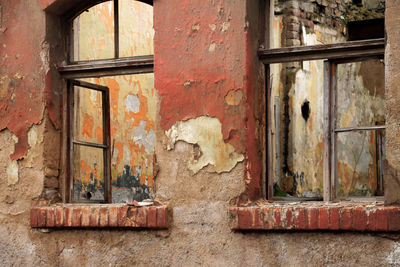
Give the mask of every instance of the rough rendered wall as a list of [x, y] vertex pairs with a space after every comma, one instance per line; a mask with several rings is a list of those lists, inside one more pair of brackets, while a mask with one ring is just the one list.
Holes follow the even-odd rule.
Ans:
[[[8, 181], [7, 171], [16, 139], [10, 128], [0, 132], [0, 265], [31, 266], [265, 266], [384, 266], [400, 264], [400, 236], [395, 234], [327, 233], [314, 232], [304, 233], [265, 232], [235, 233], [230, 230], [228, 208], [245, 189], [244, 172], [244, 163], [240, 162], [229, 172], [216, 173], [212, 163], [195, 174], [187, 166], [193, 158], [193, 148], [198, 149], [191, 142], [183, 140], [176, 142], [173, 150], [167, 152], [166, 145], [159, 142], [155, 145], [161, 170], [155, 181], [156, 195], [170, 206], [170, 226], [168, 230], [157, 231], [93, 230], [58, 230], [47, 233], [29, 228], [29, 207], [35, 204], [43, 189], [42, 158], [43, 149], [48, 149], [42, 144], [46, 123], [50, 123], [46, 114], [43, 123], [26, 131], [31, 148], [24, 159], [18, 162], [19, 169], [18, 180], [15, 185], [9, 185], [9, 181], [15, 182], [15, 172], [11, 171]], [[174, 125], [189, 124], [188, 118], [193, 117], [200, 121], [212, 116], [220, 119], [222, 137], [229, 122], [230, 111], [242, 122], [248, 113], [232, 111], [230, 105], [226, 106], [227, 121], [216, 111], [204, 112], [203, 107], [222, 107], [225, 100], [241, 111], [245, 109], [242, 101], [238, 101], [237, 94], [233, 92], [226, 98], [228, 91], [244, 87], [245, 61], [254, 67], [255, 52], [247, 46], [255, 46], [256, 41], [251, 38], [245, 44], [247, 30], [254, 30], [258, 9], [254, 0], [186, 0], [156, 0], [155, 13], [161, 17], [156, 26], [156, 61], [169, 69], [171, 73], [160, 74], [163, 79], [170, 78], [167, 83], [155, 86], [164, 99], [169, 97], [172, 105], [184, 104], [188, 98], [181, 99], [175, 103], [171, 100], [181, 95], [181, 90], [191, 90], [185, 97], [196, 94], [194, 98], [200, 100], [203, 93], [207, 98], [201, 106], [185, 105], [186, 116], [173, 114], [160, 116], [162, 128], [158, 127], [157, 135], [158, 141], [165, 137], [165, 131]], [[43, 90], [44, 74], [37, 71], [41, 66], [35, 58], [44, 50], [41, 45], [45, 37], [45, 15], [38, 3], [32, 0], [0, 0], [2, 12], [1, 28], [6, 27], [7, 31], [0, 31], [0, 51], [2, 60], [6, 55], [10, 58], [28, 51], [34, 58], [26, 58], [19, 74], [25, 77], [31, 77], [41, 94]], [[19, 83], [13, 87], [14, 96], [3, 105], [22, 99], [27, 89]], [[215, 24], [215, 34], [223, 37], [224, 22], [230, 17], [229, 36], [214, 39], [212, 31]], [[11, 66], [1, 65], [1, 75], [14, 76], [14, 70]], [[244, 153], [245, 139], [237, 138], [239, 146], [232, 142], [236, 152]], [[399, 6], [394, 0], [389, 2], [388, 8], [394, 8], [389, 21], [394, 20]], [[171, 38], [177, 46], [161, 49], [164, 38]], [[224, 76], [231, 77], [227, 85], [213, 82]], [[182, 62], [177, 60], [192, 64], [193, 68], [180, 68]], [[398, 149], [397, 142], [393, 134], [391, 143], [394, 149]], [[44, 107], [33, 98], [27, 103]], [[399, 57], [397, 50], [392, 49], [393, 60]], [[394, 38], [395, 30], [389, 31], [390, 42]], [[203, 52], [200, 57], [186, 51]], [[55, 1], [43, 0], [39, 2], [44, 5]], [[169, 86], [171, 91], [161, 89], [161, 85]], [[395, 163], [397, 156], [390, 156], [391, 163]], [[189, 87], [182, 86], [187, 80], [191, 82]], [[173, 65], [180, 73], [172, 73]], [[14, 116], [15, 122], [25, 121]], [[393, 69], [399, 69], [392, 60]], [[159, 66], [155, 75], [163, 70]], [[21, 44], [29, 44], [30, 50]], [[231, 60], [227, 61], [233, 48]], [[209, 52], [214, 56], [205, 57]], [[221, 8], [225, 16], [221, 18]], [[9, 43], [10, 38], [17, 39]], [[193, 81], [202, 81], [198, 85]], [[209, 85], [213, 89], [205, 90]]]
[[400, 59], [400, 55], [399, 51], [400, 47], [400, 35], [397, 33], [400, 26], [398, 11], [400, 7], [400, 1], [388, 0], [386, 4], [386, 26], [387, 40], [385, 61], [386, 73], [385, 81], [386, 91], [387, 119], [387, 170], [388, 170], [385, 182], [385, 199], [387, 203], [400, 203], [400, 196], [399, 192], [400, 188], [400, 180], [399, 176], [400, 164], [400, 138], [398, 138], [400, 129], [400, 107], [399, 103], [400, 99], [399, 81]]

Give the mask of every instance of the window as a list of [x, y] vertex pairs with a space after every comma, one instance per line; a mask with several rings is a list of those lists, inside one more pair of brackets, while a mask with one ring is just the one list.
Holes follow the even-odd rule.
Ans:
[[[278, 200], [320, 200], [329, 201], [339, 199], [346, 199], [382, 196], [383, 191], [382, 180], [382, 161], [384, 154], [385, 105], [384, 100], [384, 68], [383, 63], [384, 39], [357, 41], [339, 44], [265, 50], [261, 52], [261, 57], [266, 66], [269, 79], [268, 98], [269, 107], [268, 111], [268, 198]], [[325, 59], [324, 63], [317, 59]], [[278, 65], [273, 63], [283, 63]]]
[[153, 181], [155, 174], [155, 130], [157, 94], [154, 88], [153, 59], [153, 39], [154, 35], [153, 22], [152, 1], [115, 0], [113, 1], [94, 1], [95, 5], [79, 7], [68, 20], [69, 35], [67, 39], [68, 55], [67, 63], [59, 67], [59, 71], [69, 84], [65, 90], [64, 111], [64, 144], [66, 155], [63, 167], [65, 173], [64, 198], [67, 203], [85, 202], [106, 203], [123, 203], [127, 201], [151, 199], [153, 195]]

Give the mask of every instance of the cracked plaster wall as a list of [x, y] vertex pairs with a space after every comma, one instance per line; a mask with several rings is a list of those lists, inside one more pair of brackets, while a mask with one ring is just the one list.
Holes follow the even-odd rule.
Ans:
[[[181, 141], [176, 142], [174, 150], [168, 152], [160, 141], [155, 144], [161, 167], [155, 184], [158, 197], [169, 205], [171, 214], [169, 229], [160, 231], [65, 230], [46, 233], [29, 228], [29, 208], [36, 204], [43, 190], [44, 172], [49, 176], [54, 176], [53, 168], [57, 169], [57, 155], [51, 156], [59, 140], [48, 113], [41, 124], [26, 132], [32, 150], [26, 152], [23, 160], [18, 161], [19, 179], [15, 185], [8, 185], [7, 168], [11, 162], [10, 155], [14, 153], [16, 140], [11, 130], [1, 130], [0, 138], [0, 265], [35, 266], [101, 266], [105, 265], [120, 266], [307, 266], [390, 266], [398, 263], [400, 236], [396, 234], [330, 233], [323, 232], [297, 233], [273, 232], [233, 233], [229, 227], [229, 206], [236, 203], [236, 198], [243, 192], [245, 185], [243, 178], [246, 164], [238, 163], [232, 171], [219, 174], [206, 171], [213, 168], [209, 165], [195, 175], [186, 167], [193, 154], [193, 146]], [[14, 33], [13, 27], [23, 28], [25, 32], [31, 31], [30, 26], [35, 24], [35, 31], [41, 32], [36, 37], [44, 36], [44, 14], [36, 1], [24, 0], [2, 1], [0, 3], [3, 11], [2, 24], [8, 30], [0, 33], [0, 53], [11, 55], [17, 46], [10, 48], [15, 41], [4, 48], [5, 34]], [[210, 8], [201, 1], [169, 1], [159, 0], [155, 6], [164, 21], [165, 32], [159, 35], [171, 35], [170, 29], [175, 30], [174, 25], [179, 23], [175, 16], [182, 16], [188, 24], [184, 34], [177, 36], [179, 45], [194, 45], [190, 35], [192, 24], [200, 23], [200, 29], [204, 29], [200, 14], [207, 13], [218, 19], [218, 8]], [[233, 13], [230, 29], [232, 34], [230, 42], [241, 43], [244, 38], [245, 17], [257, 17], [255, 1], [248, 1], [251, 8], [242, 6], [243, 1], [222, 0], [207, 2], [211, 6], [222, 6]], [[31, 41], [32, 35], [24, 34], [18, 36], [19, 42], [28, 42], [36, 47], [33, 51], [33, 56], [40, 54], [42, 40]], [[20, 75], [32, 76], [40, 85], [44, 79], [44, 74], [25, 69]], [[394, 8], [388, 20], [397, 18], [398, 3], [389, 0], [388, 8]], [[389, 71], [397, 71], [395, 59], [399, 50], [391, 48], [392, 58]], [[389, 42], [395, 41], [398, 30], [389, 27]], [[176, 63], [161, 53], [158, 62], [170, 62], [176, 67]], [[2, 74], [12, 77], [13, 69], [1, 66]], [[388, 153], [395, 153], [397, 139], [394, 134], [390, 140], [393, 149]], [[32, 97], [32, 104], [43, 109], [44, 97], [38, 102]], [[223, 106], [226, 93], [222, 94], [214, 100]], [[209, 42], [197, 44], [208, 53]], [[163, 137], [167, 127], [156, 131], [157, 137]], [[397, 127], [396, 117], [391, 116], [390, 127]], [[14, 90], [24, 93], [25, 87], [19, 84]], [[220, 66], [225, 62], [223, 58], [213, 58]], [[397, 158], [392, 154], [389, 162], [395, 166]], [[51, 4], [54, 0], [40, 0], [41, 5]], [[51, 167], [47, 172], [43, 170], [43, 161]], [[240, 64], [233, 66], [241, 73], [244, 67]], [[171, 126], [180, 121], [185, 119], [171, 119]], [[396, 84], [395, 80], [388, 87], [389, 92]], [[243, 56], [238, 62], [244, 61], [244, 53], [236, 53]], [[38, 156], [32, 156], [32, 161], [26, 159], [38, 152]], [[208, 34], [204, 33], [201, 38], [208, 39]], [[188, 76], [192, 70], [183, 71]], [[255, 27], [252, 21], [247, 27]], [[220, 119], [222, 127], [226, 121]], [[171, 91], [172, 99], [177, 96]], [[164, 97], [170, 97], [165, 90]], [[42, 153], [47, 156], [43, 160]]]

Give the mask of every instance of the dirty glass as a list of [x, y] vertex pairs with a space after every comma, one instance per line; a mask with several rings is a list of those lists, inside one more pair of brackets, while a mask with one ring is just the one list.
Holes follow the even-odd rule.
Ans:
[[363, 129], [361, 127], [373, 127], [385, 125], [385, 103], [384, 64], [383, 60], [377, 59], [372, 59], [364, 61], [341, 64], [337, 64], [336, 97], [336, 118], [335, 125], [336, 131], [347, 130], [351, 131], [336, 133], [336, 152], [337, 168], [336, 172], [337, 186], [337, 197], [367, 197], [381, 195], [382, 193], [383, 162], [385, 155], [385, 130]]
[[79, 145], [75, 144], [73, 148], [73, 168], [72, 172], [73, 176], [73, 201], [104, 201], [104, 149]]
[[153, 40], [154, 36], [153, 21], [153, 6], [138, 1], [128, 0], [119, 0], [119, 57], [129, 57], [136, 56], [151, 55], [154, 53]]
[[102, 96], [102, 92], [78, 86], [74, 86], [74, 119], [73, 117], [74, 125], [74, 139], [78, 141], [90, 142], [91, 143], [103, 144], [103, 117]]
[[371, 131], [355, 131], [338, 133], [336, 142], [337, 144], [337, 167], [336, 171], [337, 175], [337, 197], [369, 197], [383, 195], [383, 175], [382, 162], [384, 158], [385, 142], [383, 130], [373, 130]]
[[323, 155], [324, 150], [323, 125], [324, 82], [323, 61], [305, 61], [300, 63], [270, 64], [270, 73], [271, 99], [270, 106], [272, 139], [273, 185], [275, 197], [292, 197], [312, 199], [321, 199], [323, 192], [323, 166], [324, 162]]
[[356, 127], [367, 126], [375, 126], [385, 122], [385, 102], [384, 65], [383, 60], [376, 59], [359, 62], [355, 62], [337, 65], [337, 83], [336, 128]]
[[73, 61], [81, 61], [114, 58], [114, 16], [113, 1], [107, 1], [100, 4], [96, 5], [85, 11], [75, 18], [73, 22]]
[[87, 82], [94, 83], [108, 87], [110, 91], [111, 156], [112, 198], [113, 203], [123, 203], [126, 201], [138, 200], [139, 201], [153, 197], [155, 162], [156, 122], [157, 110], [158, 96], [154, 86], [154, 73], [146, 74], [126, 75], [84, 79]]

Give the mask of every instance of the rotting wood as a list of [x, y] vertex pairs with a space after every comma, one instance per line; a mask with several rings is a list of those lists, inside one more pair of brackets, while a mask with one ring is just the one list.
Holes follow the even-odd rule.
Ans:
[[291, 47], [271, 49], [262, 49], [258, 51], [259, 58], [266, 64], [302, 61], [328, 59], [333, 59], [354, 58], [372, 56], [383, 55], [385, 48], [385, 39], [376, 39], [334, 44], [297, 47]]
[[58, 67], [58, 70], [64, 78], [71, 79], [94, 77], [99, 77], [117, 75], [137, 74], [146, 73], [150, 73], [154, 72], [154, 58], [152, 54], [147, 56], [128, 57], [124, 58], [103, 60], [95, 60], [83, 62], [84, 61], [74, 62], [73, 64], [63, 65]]

